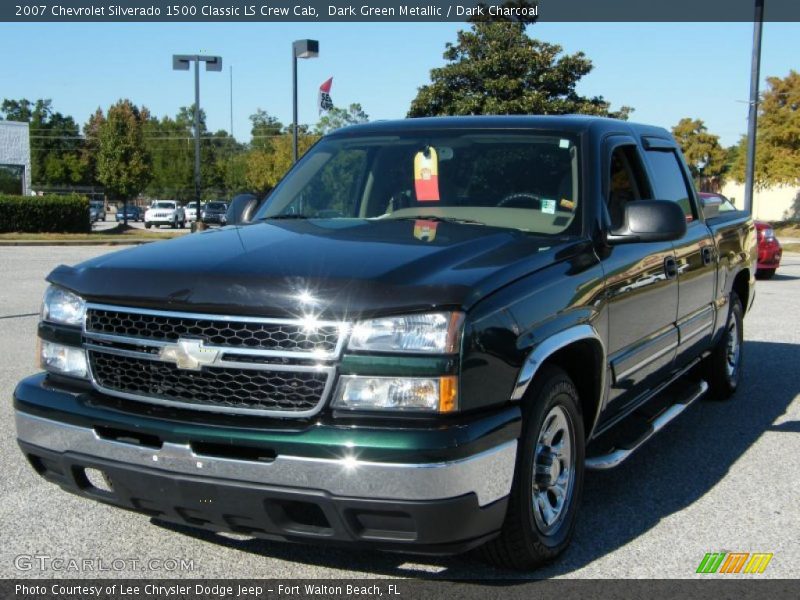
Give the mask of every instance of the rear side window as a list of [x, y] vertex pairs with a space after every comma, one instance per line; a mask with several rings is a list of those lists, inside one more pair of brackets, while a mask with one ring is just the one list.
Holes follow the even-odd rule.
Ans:
[[659, 150], [647, 150], [647, 156], [652, 170], [653, 182], [655, 189], [655, 198], [661, 200], [670, 200], [678, 203], [684, 211], [687, 221], [693, 220], [695, 216], [690, 198], [691, 194], [679, 162], [677, 154], [672, 150]]

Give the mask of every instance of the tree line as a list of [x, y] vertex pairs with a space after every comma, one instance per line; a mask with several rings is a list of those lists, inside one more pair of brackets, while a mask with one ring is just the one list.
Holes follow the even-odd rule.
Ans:
[[[71, 117], [55, 110], [50, 100], [5, 99], [0, 107], [0, 118], [30, 123], [33, 185], [102, 185], [111, 199], [129, 199], [141, 195], [186, 201], [193, 198], [193, 106], [181, 108], [177, 115], [158, 118], [125, 98], [104, 110], [98, 109], [82, 127]], [[589, 114], [627, 120], [634, 109], [624, 104], [615, 110], [603, 96], [584, 97], [577, 92], [577, 83], [593, 69], [592, 61], [582, 52], [567, 55], [560, 46], [529, 37], [530, 21], [476, 21], [457, 33], [456, 42], [445, 44], [444, 66], [430, 70], [430, 83], [420, 87], [408, 111], [407, 117], [494, 114]], [[202, 195], [208, 199], [244, 192], [267, 193], [292, 165], [291, 127], [260, 108], [251, 117], [251, 141], [239, 143], [224, 130], [208, 131], [205, 112], [200, 113]], [[760, 187], [796, 182], [800, 167], [800, 75], [793, 70], [786, 78], [769, 77], [759, 105], [756, 184]], [[672, 128], [699, 189], [718, 189], [726, 177], [743, 180], [746, 138], [726, 149], [700, 119], [686, 117]], [[343, 126], [370, 120], [359, 103], [333, 108], [314, 126], [299, 126], [299, 150], [303, 154], [320, 136]]]

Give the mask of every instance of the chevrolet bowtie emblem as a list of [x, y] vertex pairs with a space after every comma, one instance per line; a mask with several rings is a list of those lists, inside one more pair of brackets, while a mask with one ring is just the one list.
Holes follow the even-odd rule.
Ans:
[[186, 339], [179, 339], [177, 343], [168, 345], [161, 348], [159, 356], [164, 361], [174, 362], [179, 369], [200, 371], [203, 365], [214, 364], [221, 351], [214, 349], [205, 348], [202, 340]]

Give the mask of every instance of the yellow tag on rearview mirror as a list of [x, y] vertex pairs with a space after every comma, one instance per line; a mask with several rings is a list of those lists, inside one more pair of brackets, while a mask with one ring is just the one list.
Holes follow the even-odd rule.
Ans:
[[433, 147], [428, 147], [427, 149], [419, 152], [415, 155], [414, 162], [414, 170], [415, 190], [417, 201], [440, 201], [438, 181], [438, 159], [436, 151]]

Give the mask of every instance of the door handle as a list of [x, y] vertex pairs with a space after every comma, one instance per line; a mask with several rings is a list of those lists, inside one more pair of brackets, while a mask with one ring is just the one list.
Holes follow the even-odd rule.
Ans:
[[664, 271], [667, 279], [673, 279], [677, 278], [678, 272], [677, 262], [674, 256], [669, 256], [664, 259]]
[[702, 247], [702, 260], [704, 265], [710, 265], [713, 261], [714, 257], [714, 253], [713, 248], [709, 246]]

